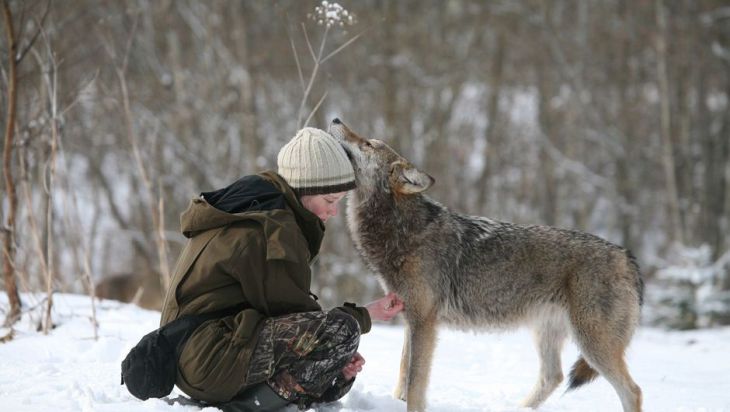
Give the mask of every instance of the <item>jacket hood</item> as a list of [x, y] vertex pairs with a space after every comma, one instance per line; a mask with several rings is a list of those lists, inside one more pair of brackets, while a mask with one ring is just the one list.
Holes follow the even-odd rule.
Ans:
[[257, 175], [252, 175], [243, 177], [226, 187], [215, 191], [201, 193], [201, 196], [212, 206], [219, 210], [233, 214], [252, 211], [280, 209], [284, 208], [285, 200], [283, 192], [266, 180]]
[[277, 216], [289, 207], [293, 212], [297, 224], [306, 238], [312, 258], [318, 253], [324, 233], [324, 224], [317, 216], [302, 206], [296, 195], [283, 178], [274, 172], [264, 172], [257, 175], [245, 176], [228, 186], [218, 190], [202, 193], [199, 197], [193, 198], [188, 208], [181, 214], [181, 229], [184, 236], [191, 238], [204, 231], [244, 220], [257, 220], [263, 225], [267, 238], [271, 239], [276, 227], [281, 226], [275, 222]]

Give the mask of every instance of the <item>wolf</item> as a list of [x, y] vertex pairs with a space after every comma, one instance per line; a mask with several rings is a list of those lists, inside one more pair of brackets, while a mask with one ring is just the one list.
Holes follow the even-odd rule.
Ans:
[[532, 329], [540, 361], [540, 375], [532, 391], [523, 402], [526, 407], [538, 408], [562, 381], [561, 348], [570, 335], [582, 353], [570, 372], [569, 391], [589, 382], [600, 374], [608, 380], [617, 393], [625, 412], [641, 411], [642, 391], [629, 374], [625, 358], [625, 351], [638, 324], [643, 296], [643, 282], [635, 257], [627, 250], [591, 234], [539, 225], [520, 225], [456, 213], [422, 193], [435, 183], [432, 177], [421, 171], [382, 141], [360, 137], [338, 119], [333, 119], [328, 131], [343, 145], [355, 171], [357, 188], [348, 195], [346, 210], [347, 225], [356, 248], [387, 291], [396, 292], [404, 301], [406, 326], [399, 376], [394, 396], [406, 401], [408, 411], [425, 411], [426, 392], [439, 324], [470, 330], [507, 329], [523, 325]]

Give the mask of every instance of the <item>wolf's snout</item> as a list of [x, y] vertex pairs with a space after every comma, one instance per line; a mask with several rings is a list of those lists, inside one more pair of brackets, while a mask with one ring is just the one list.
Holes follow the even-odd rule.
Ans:
[[341, 122], [339, 118], [334, 118], [328, 127], [328, 131], [332, 136], [341, 141], [346, 141], [344, 133], [345, 124]]

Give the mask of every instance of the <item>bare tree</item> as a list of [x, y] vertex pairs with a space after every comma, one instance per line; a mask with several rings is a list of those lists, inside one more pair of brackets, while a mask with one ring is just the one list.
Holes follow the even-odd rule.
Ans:
[[16, 115], [18, 92], [18, 67], [27, 53], [33, 46], [41, 31], [50, 10], [51, 4], [50, 0], [46, 4], [45, 10], [34, 34], [24, 47], [20, 47], [15, 31], [12, 13], [9, 0], [3, 0], [2, 10], [5, 33], [8, 48], [7, 93], [7, 107], [5, 121], [3, 156], [3, 169], [5, 188], [8, 201], [7, 215], [4, 225], [1, 229], [3, 233], [3, 271], [6, 291], [10, 305], [4, 324], [9, 326], [15, 323], [21, 314], [21, 304], [16, 281], [16, 250], [15, 246], [16, 238], [17, 195], [13, 172], [15, 139]]
[[21, 304], [17, 287], [15, 273], [15, 221], [17, 209], [17, 201], [15, 185], [13, 174], [13, 158], [14, 136], [16, 116], [17, 86], [17, 46], [9, 0], [3, 0], [3, 18], [5, 26], [5, 32], [8, 45], [8, 60], [7, 103], [3, 155], [3, 170], [5, 181], [5, 190], [8, 201], [8, 210], [3, 230], [4, 239], [3, 246], [3, 257], [4, 261], [3, 268], [5, 283], [5, 288], [10, 304], [10, 309], [4, 322], [7, 327], [14, 324], [20, 316]]
[[164, 227], [164, 198], [160, 195], [155, 195], [153, 185], [141, 154], [134, 129], [126, 78], [127, 65], [138, 21], [135, 16], [134, 24], [128, 38], [121, 64], [115, 69], [122, 97], [124, 123], [127, 137], [132, 149], [132, 153], [150, 205], [150, 215], [152, 219], [154, 235], [158, 253], [159, 265], [159, 271], [163, 288], [166, 291], [170, 283], [170, 272], [167, 251], [167, 244]]
[[[46, 308], [42, 323], [44, 335], [48, 333], [52, 327], [51, 311], [53, 306], [53, 293], [54, 279], [56, 275], [53, 227], [54, 219], [54, 197], [58, 148], [59, 142], [59, 120], [60, 112], [58, 106], [58, 64], [48, 36], [43, 27], [39, 25], [46, 48], [46, 57], [48, 65], [42, 72], [47, 90], [50, 124], [50, 136], [48, 164], [48, 172], [44, 177], [43, 188], [45, 196], [45, 230], [46, 236], [43, 248], [44, 261], [46, 262], [45, 284], [47, 297]], [[42, 58], [37, 56], [40, 67]], [[29, 202], [29, 207], [33, 205]]]
[[669, 82], [667, 70], [667, 19], [664, 0], [656, 0], [655, 4], [656, 10], [656, 19], [658, 31], [656, 38], [657, 64], [657, 79], [660, 97], [660, 108], [662, 147], [661, 153], [666, 189], [669, 239], [673, 242], [683, 243], [684, 237], [680, 214], [679, 199], [675, 172], [674, 147], [672, 135]]
[[486, 116], [488, 123], [485, 133], [485, 155], [483, 156], [486, 160], [482, 173], [477, 181], [481, 183], [478, 190], [478, 198], [477, 207], [481, 209], [482, 213], [487, 212], [487, 202], [489, 195], [495, 188], [489, 183], [499, 169], [499, 152], [500, 148], [498, 132], [498, 126], [501, 121], [500, 115], [499, 104], [503, 92], [506, 45], [506, 40], [505, 36], [499, 28], [497, 28], [496, 39], [496, 48], [490, 69], [488, 73], [488, 78], [487, 82], [488, 88]]

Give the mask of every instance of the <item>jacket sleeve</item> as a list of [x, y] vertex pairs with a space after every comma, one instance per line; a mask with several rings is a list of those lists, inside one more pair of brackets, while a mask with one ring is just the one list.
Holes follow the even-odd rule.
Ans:
[[[321, 311], [321, 306], [310, 296], [311, 276], [311, 271], [305, 255], [293, 259], [293, 252], [283, 259], [267, 259], [267, 244], [264, 236], [253, 236], [247, 243], [246, 247], [236, 259], [233, 271], [239, 279], [244, 296], [254, 309], [267, 316], [278, 316], [296, 312]], [[335, 309], [345, 311], [356, 319], [363, 334], [371, 330], [371, 320], [367, 309], [348, 303]]]
[[353, 316], [357, 321], [360, 326], [361, 333], [364, 334], [369, 332], [371, 328], [371, 319], [369, 313], [365, 307], [360, 307], [348, 302], [343, 305], [335, 309], [344, 311]]

